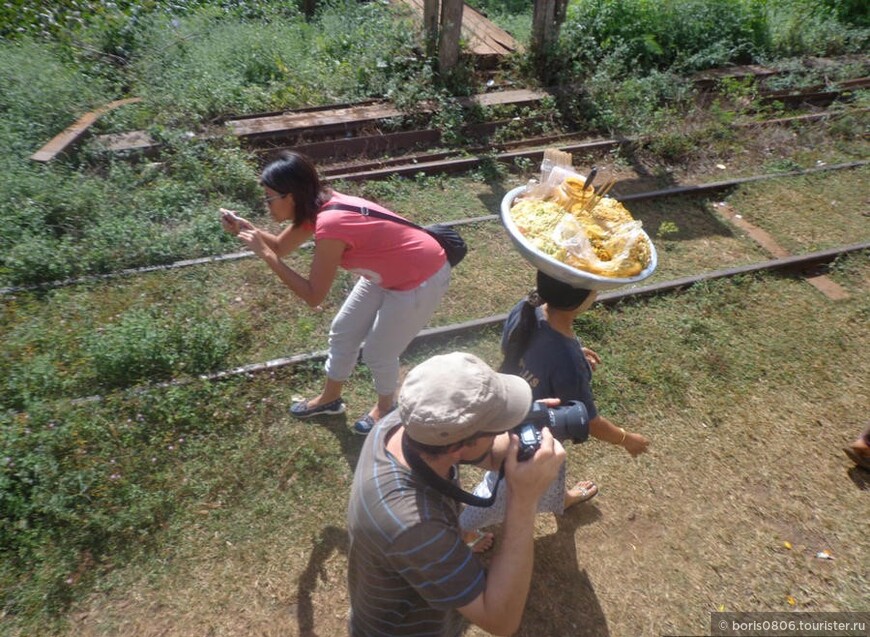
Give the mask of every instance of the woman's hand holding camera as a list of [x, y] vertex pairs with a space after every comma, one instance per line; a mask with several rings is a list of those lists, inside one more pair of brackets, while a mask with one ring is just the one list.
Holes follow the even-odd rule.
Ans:
[[219, 210], [221, 214], [221, 224], [224, 230], [229, 233], [238, 236], [241, 230], [247, 229], [252, 231], [255, 227], [247, 220], [237, 215], [234, 211], [224, 208], [220, 208]]
[[254, 228], [244, 228], [237, 235], [242, 242], [257, 256], [264, 259], [271, 253], [271, 249], [264, 240], [258, 229]]

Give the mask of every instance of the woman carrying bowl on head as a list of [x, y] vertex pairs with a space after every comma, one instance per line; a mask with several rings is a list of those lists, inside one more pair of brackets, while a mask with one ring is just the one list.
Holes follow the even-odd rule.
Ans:
[[[584, 404], [589, 418], [588, 429], [592, 437], [621, 447], [633, 457], [646, 452], [650, 441], [641, 434], [626, 431], [598, 412], [591, 387], [592, 373], [602, 361], [596, 352], [583, 346], [574, 331], [574, 320], [592, 305], [597, 297], [597, 291], [573, 287], [538, 270], [535, 288], [529, 296], [515, 305], [510, 312], [503, 328], [501, 347], [504, 358], [498, 371], [523, 377], [531, 386], [533, 399], [558, 398], [564, 403], [577, 399]], [[592, 481], [582, 481], [567, 489], [566, 469], [563, 465], [558, 477], [539, 500], [538, 511], [560, 515], [568, 508], [591, 499], [598, 493], [598, 486]], [[505, 510], [505, 495], [503, 489], [497, 491], [496, 501], [489, 507], [467, 506], [460, 516], [460, 525], [467, 533], [502, 521]], [[501, 449], [495, 446], [490, 461], [490, 469], [474, 492], [479, 496], [488, 498], [498, 480]]]
[[[431, 317], [449, 285], [451, 269], [442, 246], [424, 230], [362, 214], [353, 208], [365, 208], [396, 217], [400, 216], [373, 202], [331, 190], [323, 185], [314, 165], [300, 153], [285, 152], [264, 167], [259, 180], [273, 220], [290, 224], [275, 235], [228, 211], [222, 210], [223, 229], [239, 237], [246, 246], [267, 264], [287, 288], [313, 308], [324, 302], [340, 267], [361, 276], [331, 323], [325, 385], [318, 396], [292, 404], [290, 412], [299, 418], [345, 412], [342, 389], [355, 367], [361, 344], [365, 342], [362, 359], [372, 373], [378, 402], [352, 426], [355, 433], [364, 434], [393, 408], [399, 377], [399, 356]], [[313, 236], [315, 244], [310, 270], [306, 278], [281, 260]]]

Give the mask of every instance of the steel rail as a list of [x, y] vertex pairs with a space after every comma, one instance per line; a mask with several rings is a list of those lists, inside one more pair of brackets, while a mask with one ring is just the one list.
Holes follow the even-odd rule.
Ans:
[[[650, 285], [619, 291], [602, 292], [596, 302], [608, 307], [627, 302], [633, 302], [661, 295], [680, 292], [698, 284], [734, 277], [770, 273], [789, 275], [813, 275], [839, 257], [870, 250], [870, 242], [863, 242], [800, 255], [770, 260], [682, 277]], [[139, 394], [149, 391], [186, 385], [196, 381], [220, 381], [240, 376], [257, 374], [302, 364], [323, 361], [327, 355], [327, 350], [319, 350], [245, 365], [209, 374], [204, 374], [189, 378], [172, 380], [123, 390]], [[506, 312], [481, 318], [438, 327], [424, 329], [409, 343], [408, 350], [431, 344], [441, 339], [463, 336], [503, 323], [507, 317]], [[71, 399], [73, 405], [103, 400], [102, 394]]]
[[[730, 189], [746, 184], [773, 179], [807, 176], [829, 171], [859, 168], [870, 164], [870, 159], [852, 162], [766, 175], [759, 175], [704, 184], [684, 186], [627, 194], [617, 196], [620, 201], [639, 201], [658, 198], [703, 195]], [[251, 250], [177, 261], [173, 263], [120, 270], [113, 272], [25, 286], [13, 286], [0, 288], [0, 296], [16, 293], [51, 289], [89, 283], [93, 283], [118, 278], [172, 270], [215, 263], [236, 261], [254, 256]], [[500, 220], [500, 214], [494, 214], [469, 218], [440, 222], [444, 225], [453, 227]], [[302, 244], [300, 248], [310, 248], [314, 243], [310, 241]]]

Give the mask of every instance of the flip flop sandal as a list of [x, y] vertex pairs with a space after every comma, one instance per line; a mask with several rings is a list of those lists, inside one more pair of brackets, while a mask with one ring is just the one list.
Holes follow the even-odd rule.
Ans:
[[598, 493], [597, 485], [593, 482], [590, 481], [593, 486], [589, 488], [581, 486], [579, 482], [573, 490], [580, 490], [580, 499], [577, 503], [585, 502], [595, 497]]
[[[376, 423], [375, 419], [370, 414], [366, 414], [355, 422], [352, 428], [352, 432], [359, 435], [366, 435], [369, 433]], [[398, 405], [393, 405], [382, 417], [384, 417], [396, 409]]]
[[375, 420], [370, 414], [366, 414], [354, 423], [352, 429], [353, 433], [361, 435], [367, 435], [375, 425]]
[[484, 552], [490, 549], [476, 549], [476, 546], [482, 541], [489, 538], [493, 537], [491, 533], [483, 532], [479, 530], [474, 530], [474, 537], [470, 540], [465, 543], [474, 552]]

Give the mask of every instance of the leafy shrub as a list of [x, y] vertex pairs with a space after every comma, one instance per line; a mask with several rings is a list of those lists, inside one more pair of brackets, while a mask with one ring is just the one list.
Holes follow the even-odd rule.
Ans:
[[346, 101], [384, 94], [407, 73], [406, 67], [417, 68], [416, 58], [408, 55], [414, 44], [414, 33], [409, 26], [395, 20], [387, 8], [378, 4], [335, 3], [323, 9], [317, 21], [308, 23], [300, 19], [278, 23], [260, 22], [228, 22], [217, 11], [203, 12], [181, 19], [154, 18], [145, 35], [140, 50], [133, 63], [137, 78], [137, 93], [144, 96], [158, 120], [166, 124], [195, 123], [225, 114], [264, 111]]
[[586, 83], [583, 91], [573, 106], [575, 118], [602, 129], [625, 134], [639, 134], [660, 128], [690, 103], [694, 88], [687, 80], [671, 73], [652, 71], [640, 77], [629, 72], [621, 72], [622, 62], [618, 55], [603, 61], [593, 76]]
[[77, 116], [110, 99], [107, 86], [98, 78], [88, 75], [68, 60], [59, 46], [24, 39], [16, 42], [0, 41], [0, 100], [0, 129], [32, 152], [72, 123]]
[[166, 379], [177, 373], [197, 374], [215, 370], [225, 362], [233, 345], [233, 331], [229, 323], [205, 315], [203, 310], [188, 306], [189, 311], [181, 308], [178, 313], [183, 319], [159, 316], [157, 309], [133, 309], [123, 314], [119, 320], [91, 336], [85, 346], [87, 357], [92, 360], [97, 382], [104, 387], [124, 387], [146, 380]]
[[573, 77], [590, 76], [599, 60], [616, 54], [639, 71], [672, 68], [694, 70], [729, 63], [745, 63], [766, 46], [766, 32], [760, 4], [744, 0], [677, 0], [663, 3], [644, 0], [584, 0], [570, 6], [559, 43], [558, 59], [565, 60]]
[[0, 414], [0, 584], [0, 603], [6, 615], [50, 616], [64, 609], [83, 582], [92, 579], [109, 553], [116, 565], [164, 524], [185, 494], [178, 478], [181, 460], [218, 430], [227, 431], [239, 421], [226, 419], [231, 410], [219, 408], [226, 398], [213, 385], [197, 385], [136, 396], [110, 397], [101, 404], [43, 406], [34, 403], [28, 412]]
[[[769, 6], [769, 27], [771, 34], [771, 53], [776, 56], [819, 55], [839, 55], [865, 51], [870, 37], [866, 7], [863, 13], [863, 20], [855, 18], [846, 2], [827, 2], [819, 3], [812, 0], [773, 0]], [[841, 16], [854, 21], [858, 26], [854, 27], [841, 21]]]
[[19, 285], [28, 285], [37, 284], [47, 281], [57, 281], [64, 280], [78, 273], [76, 266], [76, 250], [70, 241], [65, 239], [56, 239], [50, 235], [27, 234], [19, 237], [2, 259], [4, 272], [11, 283]]

